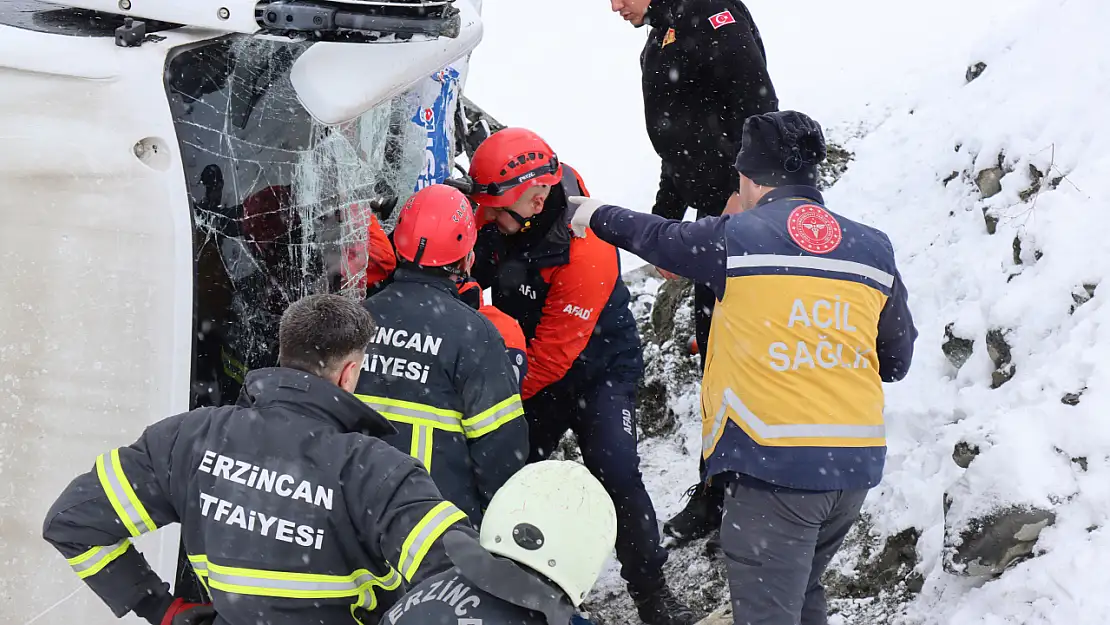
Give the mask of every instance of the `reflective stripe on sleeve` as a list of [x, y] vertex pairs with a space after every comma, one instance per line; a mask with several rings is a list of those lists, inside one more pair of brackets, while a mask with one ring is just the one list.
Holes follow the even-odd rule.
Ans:
[[324, 599], [353, 597], [357, 598], [351, 609], [359, 606], [371, 611], [378, 605], [374, 589], [379, 588], [391, 591], [399, 588], [402, 581], [400, 574], [392, 568], [385, 576], [378, 576], [362, 568], [348, 575], [330, 575], [287, 572], [224, 566], [210, 562], [205, 555], [195, 556], [190, 555], [189, 559], [197, 575], [206, 579], [209, 588], [232, 594], [303, 599]]
[[894, 282], [894, 276], [880, 269], [865, 264], [852, 261], [806, 256], [802, 256], [767, 254], [752, 254], [740, 256], [730, 256], [727, 260], [728, 269], [759, 267], [800, 268], [859, 275], [872, 280], [890, 289]]
[[432, 546], [452, 524], [467, 518], [465, 514], [450, 502], [443, 501], [430, 510], [414, 527], [402, 545], [398, 568], [406, 581], [411, 581], [424, 558]]
[[96, 574], [113, 561], [119, 557], [131, 547], [131, 543], [128, 538], [114, 545], [94, 547], [79, 555], [72, 558], [68, 558], [67, 562], [79, 578], [83, 579]]
[[417, 403], [375, 396], [355, 394], [358, 398], [391, 421], [406, 423], [412, 425], [422, 425], [432, 428], [455, 432], [463, 432], [462, 413]]
[[519, 394], [510, 397], [477, 415], [462, 421], [467, 438], [477, 438], [496, 430], [505, 423], [524, 414], [523, 406]]
[[96, 469], [99, 480], [112, 506], [120, 520], [132, 535], [136, 537], [148, 532], [154, 531], [157, 527], [136, 495], [121, 466], [118, 449], [114, 449], [108, 454], [101, 454], [96, 461]]

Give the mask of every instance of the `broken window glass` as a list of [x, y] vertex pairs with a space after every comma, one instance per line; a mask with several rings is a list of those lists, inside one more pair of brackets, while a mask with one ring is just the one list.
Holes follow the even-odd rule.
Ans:
[[314, 121], [298, 101], [288, 75], [294, 62], [312, 43], [233, 35], [178, 52], [167, 62], [166, 85], [182, 157], [195, 228], [195, 314], [194, 406], [233, 403], [247, 371], [277, 365], [278, 322], [285, 308], [300, 297], [316, 293], [338, 293], [360, 299], [365, 293], [366, 246], [371, 201], [396, 196], [399, 205], [411, 194], [425, 165], [426, 129], [411, 122], [419, 94], [412, 90], [381, 104], [351, 122], [327, 126]]

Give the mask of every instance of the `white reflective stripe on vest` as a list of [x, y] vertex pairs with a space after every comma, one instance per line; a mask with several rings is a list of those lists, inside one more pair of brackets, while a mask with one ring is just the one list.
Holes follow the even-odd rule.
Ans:
[[731, 388], [726, 388], [721, 406], [716, 415], [710, 432], [703, 440], [703, 453], [712, 447], [725, 423], [726, 408], [731, 408], [744, 423], [758, 436], [763, 439], [804, 438], [857, 438], [862, 439], [881, 438], [885, 437], [885, 425], [813, 424], [782, 424], [770, 425], [751, 412]]
[[894, 281], [894, 275], [868, 265], [852, 261], [806, 256], [766, 254], [752, 254], [740, 256], [729, 256], [727, 265], [728, 269], [758, 267], [801, 268], [859, 275], [870, 279], [888, 288], [892, 288]]
[[157, 527], [136, 495], [122, 468], [119, 457], [119, 449], [114, 449], [108, 454], [101, 454], [96, 461], [96, 470], [100, 483], [117, 515], [132, 536], [138, 536], [155, 530]]
[[94, 547], [79, 555], [72, 558], [68, 558], [67, 562], [75, 573], [82, 579], [96, 574], [124, 553], [132, 546], [128, 538], [114, 545]]

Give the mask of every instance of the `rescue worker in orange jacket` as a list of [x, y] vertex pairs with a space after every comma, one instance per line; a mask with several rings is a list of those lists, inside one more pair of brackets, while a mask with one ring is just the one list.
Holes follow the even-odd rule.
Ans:
[[368, 346], [355, 394], [392, 422], [399, 432], [384, 439], [422, 462], [446, 499], [462, 509], [476, 526], [496, 490], [526, 462], [528, 438], [518, 387], [499, 332], [487, 318], [462, 301], [456, 283], [471, 267], [476, 230], [472, 208], [463, 193], [444, 185], [431, 185], [414, 194], [403, 207], [393, 234], [398, 264], [388, 285], [364, 302], [380, 326]]
[[547, 459], [568, 429], [575, 432], [586, 466], [597, 476], [615, 503], [619, 525], [616, 548], [623, 574], [642, 620], [650, 625], [690, 624], [697, 617], [667, 589], [662, 568], [667, 556], [661, 547], [654, 508], [640, 475], [636, 428], [636, 394], [643, 367], [640, 336], [629, 306], [630, 295], [621, 278], [618, 250], [595, 237], [574, 238], [570, 230], [567, 197], [586, 194], [578, 173], [560, 161], [547, 143], [530, 130], [511, 128], [496, 132], [478, 146], [471, 161], [472, 199], [479, 206], [480, 222], [485, 222], [479, 233], [473, 274], [483, 287], [492, 289], [492, 302], [519, 322], [527, 342], [527, 370], [522, 390], [531, 438], [531, 462]]

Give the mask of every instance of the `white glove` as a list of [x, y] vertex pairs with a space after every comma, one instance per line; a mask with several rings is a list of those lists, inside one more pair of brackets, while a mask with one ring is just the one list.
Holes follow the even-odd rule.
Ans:
[[569, 206], [575, 210], [570, 223], [571, 228], [575, 236], [584, 238], [586, 229], [589, 228], [592, 216], [596, 209], [603, 205], [603, 202], [583, 196], [570, 196], [567, 198]]

